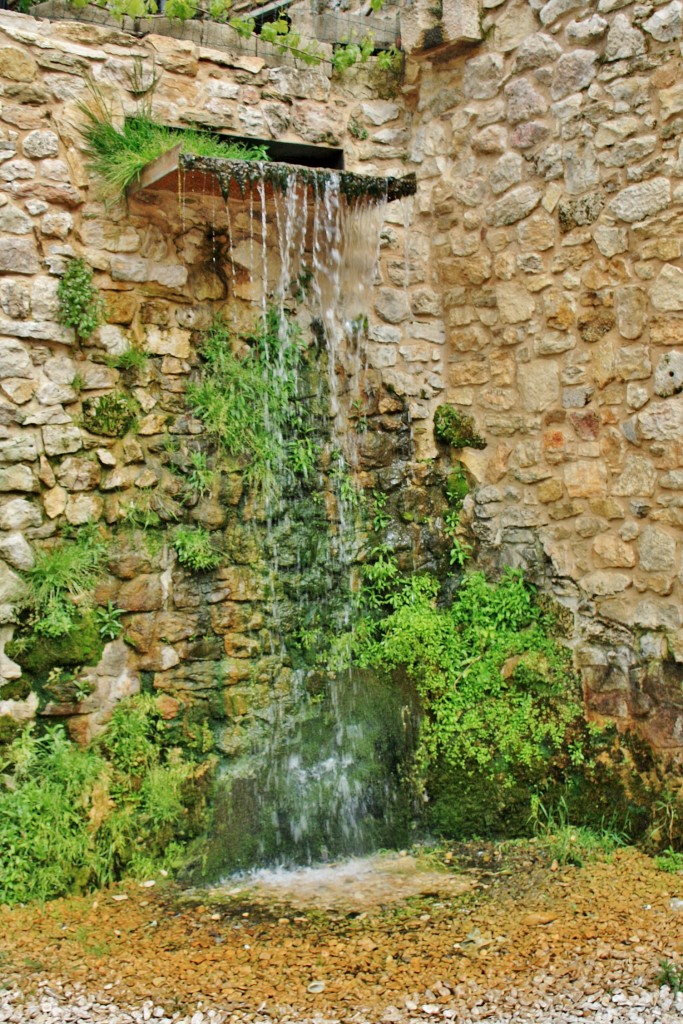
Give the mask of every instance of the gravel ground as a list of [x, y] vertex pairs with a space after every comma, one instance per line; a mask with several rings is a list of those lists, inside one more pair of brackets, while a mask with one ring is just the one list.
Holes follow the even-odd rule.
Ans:
[[426, 1003], [416, 1006], [408, 999], [409, 1006], [388, 1008], [379, 1017], [356, 1012], [342, 1018], [324, 1016], [302, 1017], [291, 1010], [282, 1010], [271, 1014], [243, 1011], [210, 1009], [187, 1015], [178, 1013], [168, 1016], [163, 1007], [146, 1000], [138, 1009], [119, 1009], [116, 1005], [84, 996], [61, 997], [43, 985], [36, 996], [25, 998], [16, 990], [3, 992], [0, 1001], [0, 1023], [11, 1024], [63, 1022], [69, 1024], [139, 1024], [150, 1021], [155, 1024], [291, 1024], [425, 1024], [442, 1020], [465, 1024], [476, 1024], [484, 1020], [490, 1024], [583, 1024], [587, 1020], [600, 1024], [679, 1024], [683, 1018], [683, 992], [675, 996], [666, 985], [655, 991], [631, 991], [627, 994], [619, 990], [606, 994], [599, 993], [581, 998], [570, 992], [555, 1001], [539, 1000], [528, 1006], [509, 1008], [515, 997], [510, 994], [492, 993], [476, 1006], [458, 1005], [445, 1008], [436, 1003]]
[[243, 892], [237, 888], [186, 892], [170, 886], [131, 883], [91, 895], [30, 907], [0, 908], [0, 1011], [0, 1024], [67, 1022], [87, 1024], [136, 1024], [147, 1021], [178, 1024], [399, 1024], [435, 1021], [498, 1024], [683, 1024], [683, 997], [657, 984], [663, 961], [683, 980], [683, 875], [667, 875], [635, 849], [618, 851], [613, 860], [575, 868], [550, 865], [529, 848], [505, 861], [486, 854], [487, 868], [473, 867], [462, 857], [439, 890], [438, 876], [424, 876], [411, 896], [405, 894], [416, 881], [401, 868], [400, 877], [372, 878], [368, 892], [356, 891], [362, 871], [341, 877], [352, 902], [343, 907], [333, 891], [322, 893], [330, 878], [312, 877], [319, 905], [300, 889]]

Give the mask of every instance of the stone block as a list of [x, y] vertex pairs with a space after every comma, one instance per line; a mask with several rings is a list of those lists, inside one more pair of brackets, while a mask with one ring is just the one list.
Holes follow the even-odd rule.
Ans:
[[683, 271], [672, 264], [666, 263], [661, 269], [659, 274], [650, 290], [650, 299], [654, 308], [661, 312], [670, 312], [683, 310]]
[[81, 449], [83, 445], [81, 432], [78, 426], [72, 423], [63, 425], [47, 425], [42, 427], [43, 444], [47, 455], [61, 455], [75, 452]]
[[648, 524], [642, 531], [637, 543], [640, 568], [650, 572], [662, 572], [673, 573], [676, 568], [676, 555], [677, 545], [674, 537], [659, 527]]
[[435, 49], [447, 49], [456, 47], [461, 44], [475, 42], [481, 39], [480, 13], [478, 0], [444, 0], [437, 8], [427, 0], [417, 0], [413, 4], [404, 6], [401, 12], [401, 39], [404, 50], [409, 54], [417, 54]]
[[607, 468], [604, 464], [595, 460], [585, 460], [568, 464], [565, 468], [565, 484], [568, 494], [571, 498], [580, 497], [601, 497], [607, 493], [609, 480]]
[[635, 223], [655, 214], [669, 206], [671, 201], [671, 189], [669, 179], [662, 177], [658, 177], [644, 182], [626, 187], [616, 195], [609, 204], [610, 211], [618, 218], [628, 223]]

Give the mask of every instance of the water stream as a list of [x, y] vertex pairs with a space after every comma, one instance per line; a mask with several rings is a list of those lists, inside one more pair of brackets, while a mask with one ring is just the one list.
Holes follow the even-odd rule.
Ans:
[[[277, 309], [281, 326], [278, 351], [272, 354], [275, 373], [286, 373], [287, 315], [302, 325], [310, 350], [296, 383], [297, 396], [312, 410], [313, 443], [320, 457], [308, 479], [293, 478], [284, 465], [272, 467], [282, 487], [249, 528], [258, 532], [264, 560], [269, 667], [255, 668], [246, 700], [252, 705], [221, 745], [226, 754], [218, 792], [215, 834], [208, 857], [209, 876], [253, 866], [303, 864], [403, 845], [409, 835], [410, 809], [400, 775], [412, 742], [413, 711], [411, 694], [399, 686], [389, 687], [367, 673], [336, 664], [334, 640], [350, 632], [356, 615], [357, 561], [363, 542], [361, 496], [355, 480], [357, 439], [348, 417], [354, 402], [359, 402], [366, 359], [364, 342], [369, 296], [375, 280], [387, 189], [348, 199], [339, 173], [328, 173], [303, 182], [296, 168], [282, 172], [279, 188], [252, 167], [248, 180], [240, 182], [240, 208], [248, 210], [248, 237], [240, 239], [230, 179], [222, 178], [229, 246], [225, 276], [235, 294], [241, 274], [249, 276], [242, 288], [265, 320], [268, 309]], [[288, 438], [281, 437], [280, 451], [287, 451]]]

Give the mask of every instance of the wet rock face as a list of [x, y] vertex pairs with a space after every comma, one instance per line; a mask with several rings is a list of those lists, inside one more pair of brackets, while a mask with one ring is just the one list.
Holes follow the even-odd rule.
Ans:
[[[463, 2], [422, 10], [404, 31], [409, 57], [400, 91], [388, 97], [374, 79], [331, 80], [322, 68], [303, 70], [248, 53], [215, 56], [190, 41], [163, 39], [157, 96], [168, 120], [260, 137], [341, 138], [348, 170], [386, 177], [416, 172], [417, 194], [390, 204], [381, 234], [379, 269], [363, 308], [362, 372], [336, 374], [354, 440], [359, 480], [394, 496], [424, 486], [417, 468], [439, 454], [433, 416], [441, 405], [474, 422], [478, 443], [458, 450], [475, 488], [465, 501], [482, 566], [523, 565], [576, 614], [575, 647], [598, 711], [645, 729], [650, 713], [673, 728], [675, 718], [640, 700], [631, 677], [640, 665], [683, 658], [683, 628], [678, 620], [683, 486], [683, 266], [680, 240], [683, 100], [676, 46], [681, 37], [680, 5], [581, 4], [570, 0], [486, 2], [471, 34], [464, 27], [474, 5]], [[229, 298], [243, 327], [261, 300], [247, 274], [249, 210], [237, 207], [232, 218], [234, 265], [226, 270], [229, 231], [191, 197], [179, 208], [175, 196], [131, 200], [126, 212], [102, 207], [75, 143], [71, 115], [85, 68], [108, 67], [121, 30], [0, 13], [0, 77], [6, 89], [0, 160], [0, 544], [8, 595], [36, 548], [63, 528], [98, 519], [118, 531], [126, 515], [131, 531], [164, 530], [179, 516], [229, 534], [230, 568], [199, 580], [174, 568], [168, 549], [125, 551], [102, 586], [102, 600], [123, 601], [141, 642], [130, 663], [168, 694], [179, 692], [185, 671], [193, 700], [238, 719], [265, 678], [278, 678], [264, 646], [263, 578], [253, 567], [256, 554], [237, 528], [256, 520], [239, 464], [232, 466], [216, 492], [187, 507], [172, 448], [201, 438], [201, 426], [187, 411], [184, 394], [197, 364], [198, 333]], [[84, 346], [59, 322], [56, 286], [72, 250], [92, 266], [108, 305], [108, 320]], [[392, 537], [402, 556], [427, 542], [427, 525], [397, 498]], [[610, 648], [616, 629], [629, 692], [598, 682], [594, 649]], [[120, 423], [98, 414], [104, 396], [129, 395]], [[146, 365], [128, 371], [118, 360], [137, 345], [147, 353]], [[276, 244], [260, 262], [271, 286], [280, 273]], [[211, 690], [222, 658], [226, 665], [227, 692]], [[438, 544], [430, 538], [426, 562], [438, 564]], [[12, 620], [10, 598], [0, 604], [3, 622]], [[153, 617], [168, 616], [166, 632], [153, 629]], [[176, 625], [186, 615], [190, 634]]]

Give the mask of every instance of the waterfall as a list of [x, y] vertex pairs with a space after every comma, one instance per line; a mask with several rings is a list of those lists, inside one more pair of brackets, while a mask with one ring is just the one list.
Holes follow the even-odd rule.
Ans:
[[[233, 171], [219, 168], [226, 212], [228, 247], [225, 272], [233, 304], [245, 294], [265, 324], [269, 308], [278, 312], [279, 336], [277, 350], [267, 353], [272, 373], [288, 372], [287, 346], [293, 343], [285, 318], [294, 314], [307, 332], [317, 335], [319, 349], [295, 388], [317, 412], [315, 440], [327, 465], [316, 468], [315, 481], [293, 482], [283, 465], [271, 467], [283, 482], [281, 491], [265, 504], [261, 535], [267, 581], [270, 678], [256, 681], [260, 697], [247, 740], [232, 737], [219, 785], [216, 830], [210, 857], [212, 874], [255, 865], [305, 863], [404, 843], [408, 812], [401, 795], [400, 764], [409, 740], [405, 726], [407, 697], [399, 685], [390, 690], [367, 673], [335, 664], [331, 644], [329, 662], [322, 665], [313, 657], [322, 638], [341, 637], [352, 629], [356, 608], [352, 579], [361, 541], [358, 535], [360, 495], [354, 479], [357, 437], [348, 420], [353, 402], [359, 402], [366, 361], [364, 342], [368, 305], [377, 270], [380, 236], [389, 191], [383, 183], [369, 194], [351, 195], [342, 174], [334, 172], [304, 174], [283, 166], [274, 180], [272, 164], [249, 165], [236, 180]], [[281, 437], [279, 449], [286, 452], [287, 438]]]

